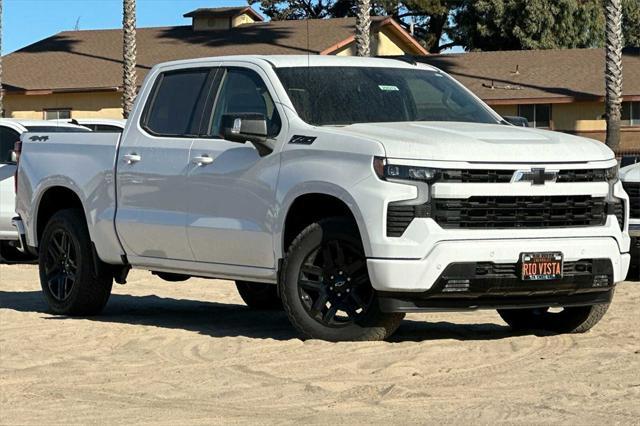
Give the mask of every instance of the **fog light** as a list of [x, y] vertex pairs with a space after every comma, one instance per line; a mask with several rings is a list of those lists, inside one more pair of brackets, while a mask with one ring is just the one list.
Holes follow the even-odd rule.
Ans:
[[461, 292], [468, 291], [470, 286], [470, 280], [465, 279], [463, 280], [448, 280], [444, 288], [443, 287], [443, 292]]
[[607, 287], [609, 284], [609, 278], [608, 276], [603, 274], [604, 275], [594, 275], [593, 282], [593, 287]]

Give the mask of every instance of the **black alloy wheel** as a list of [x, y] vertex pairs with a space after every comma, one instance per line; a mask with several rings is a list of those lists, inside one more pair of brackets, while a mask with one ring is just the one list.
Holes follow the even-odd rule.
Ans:
[[326, 326], [333, 327], [341, 327], [356, 321], [367, 313], [374, 299], [374, 292], [369, 283], [366, 266], [364, 257], [358, 248], [351, 245], [345, 241], [333, 240], [325, 243], [307, 256], [300, 270], [299, 279], [299, 296], [305, 309], [310, 317]]
[[44, 267], [46, 284], [52, 297], [56, 300], [62, 302], [67, 300], [72, 292], [76, 279], [78, 268], [77, 250], [73, 243], [72, 237], [67, 230], [58, 227], [51, 236], [51, 242], [48, 246], [45, 255]]

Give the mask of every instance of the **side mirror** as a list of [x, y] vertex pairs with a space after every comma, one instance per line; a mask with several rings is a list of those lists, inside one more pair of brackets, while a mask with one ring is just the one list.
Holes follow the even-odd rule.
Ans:
[[236, 113], [232, 114], [226, 114], [222, 116], [222, 122], [223, 136], [225, 140], [241, 143], [249, 142], [262, 144], [266, 142], [267, 138], [267, 123], [264, 115], [257, 113]]
[[18, 154], [13, 150], [11, 150], [10, 162], [11, 161], [13, 163], [17, 163], [18, 161]]
[[523, 117], [517, 116], [503, 116], [503, 119], [509, 123], [516, 126], [521, 127], [529, 127], [529, 123], [527, 119]]

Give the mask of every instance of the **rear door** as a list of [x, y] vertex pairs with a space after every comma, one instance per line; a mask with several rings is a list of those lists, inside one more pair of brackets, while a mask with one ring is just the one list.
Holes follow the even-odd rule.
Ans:
[[117, 167], [117, 186], [118, 208], [116, 216], [116, 225], [119, 236], [128, 253], [140, 257], [183, 260], [194, 260], [186, 234], [187, 201], [189, 189], [186, 182], [191, 144], [197, 138], [203, 109], [208, 93], [207, 89], [215, 77], [216, 68], [192, 68], [164, 72], [157, 77], [153, 88], [147, 97], [147, 103], [136, 125], [129, 126], [119, 149]]

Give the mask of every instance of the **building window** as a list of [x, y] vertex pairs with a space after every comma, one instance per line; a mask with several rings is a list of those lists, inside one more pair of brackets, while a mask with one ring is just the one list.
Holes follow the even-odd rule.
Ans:
[[640, 101], [636, 101], [632, 102], [622, 102], [622, 109], [621, 126], [640, 126]]
[[66, 108], [68, 109], [50, 109], [44, 110], [44, 119], [46, 120], [59, 119], [70, 119], [71, 117], [71, 109]]
[[531, 127], [540, 128], [551, 128], [551, 104], [531, 104], [529, 105], [518, 105], [518, 115], [527, 119]]

